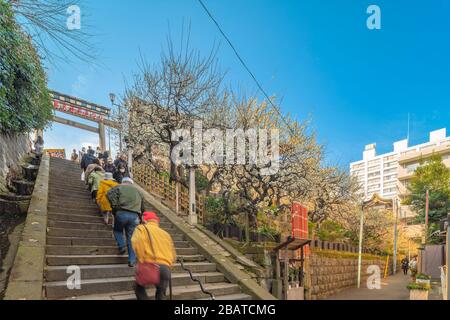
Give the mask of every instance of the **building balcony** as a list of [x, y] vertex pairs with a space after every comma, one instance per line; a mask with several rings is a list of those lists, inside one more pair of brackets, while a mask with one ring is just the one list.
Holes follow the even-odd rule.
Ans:
[[414, 170], [410, 170], [401, 166], [398, 169], [398, 180], [403, 181], [411, 179], [414, 176], [415, 172]]
[[399, 164], [405, 164], [421, 160], [422, 159], [430, 157], [434, 154], [438, 154], [442, 155], [450, 152], [450, 140], [446, 140], [441, 142], [427, 145], [419, 146], [413, 149], [405, 151], [400, 154], [399, 160]]

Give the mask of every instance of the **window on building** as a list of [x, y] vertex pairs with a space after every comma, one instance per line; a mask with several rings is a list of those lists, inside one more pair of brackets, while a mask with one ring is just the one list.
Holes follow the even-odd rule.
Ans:
[[398, 163], [396, 162], [391, 162], [387, 163], [384, 163], [384, 168], [390, 168], [397, 167], [398, 165]]
[[385, 194], [394, 193], [398, 190], [397, 189], [396, 187], [394, 187], [390, 188], [384, 189], [384, 192]]
[[384, 171], [385, 176], [387, 174], [397, 173], [397, 168], [394, 168], [385, 170]]
[[369, 173], [368, 176], [368, 178], [377, 177], [381, 175], [381, 174], [378, 170], [378, 172]]
[[384, 158], [385, 163], [386, 162], [391, 161], [396, 159], [396, 155], [390, 155], [392, 156], [388, 156]]

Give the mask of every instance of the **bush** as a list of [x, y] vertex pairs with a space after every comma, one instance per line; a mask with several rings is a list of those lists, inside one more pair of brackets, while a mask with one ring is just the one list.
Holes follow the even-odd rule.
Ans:
[[328, 220], [326, 220], [317, 227], [316, 234], [318, 238], [319, 239], [323, 241], [331, 241], [329, 242], [341, 241], [346, 240], [346, 239], [345, 235], [346, 231], [340, 224], [334, 221]]
[[407, 285], [407, 289], [411, 290], [415, 290], [428, 291], [431, 289], [430, 285], [421, 283], [411, 283]]
[[224, 199], [221, 197], [206, 197], [205, 202], [206, 220], [208, 224], [234, 225], [235, 223], [233, 216], [227, 215], [224, 210], [225, 206]]
[[431, 276], [424, 274], [418, 274], [416, 277], [416, 279], [427, 280], [431, 280]]
[[0, 0], [0, 131], [6, 133], [27, 132], [39, 128], [44, 128], [48, 123], [52, 116], [52, 106], [47, 84], [46, 75], [41, 65], [40, 59], [30, 39], [21, 29], [15, 20], [11, 5], [2, 0]]
[[256, 230], [257, 233], [263, 235], [272, 240], [275, 241], [276, 237], [280, 234], [279, 233], [276, 229], [269, 227], [271, 226], [263, 225]]

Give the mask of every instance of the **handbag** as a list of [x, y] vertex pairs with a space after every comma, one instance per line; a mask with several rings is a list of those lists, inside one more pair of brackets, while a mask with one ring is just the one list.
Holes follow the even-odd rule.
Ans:
[[[141, 286], [146, 287], [152, 285], [158, 285], [160, 282], [160, 267], [157, 263], [143, 262], [142, 263], [138, 262], [136, 266], [136, 271], [135, 276], [137, 284]], [[147, 232], [148, 237], [150, 242], [151, 252], [155, 253], [150, 233], [147, 227], [146, 228], [144, 224], [144, 228]], [[154, 254], [153, 258], [156, 260], [156, 256]]]

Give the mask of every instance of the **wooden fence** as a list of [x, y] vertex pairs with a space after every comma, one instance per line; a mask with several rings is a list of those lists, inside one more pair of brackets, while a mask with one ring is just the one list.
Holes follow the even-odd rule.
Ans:
[[[181, 216], [187, 216], [189, 213], [189, 190], [185, 187], [178, 183], [178, 198], [177, 195], [177, 182], [170, 182], [168, 177], [160, 174], [149, 166], [145, 164], [134, 162], [132, 168], [133, 179], [140, 184], [146, 191], [160, 198], [167, 205]], [[201, 194], [196, 193], [196, 212], [198, 217], [198, 221], [201, 225], [205, 223], [205, 196]], [[177, 199], [178, 201], [178, 207], [177, 204]]]

